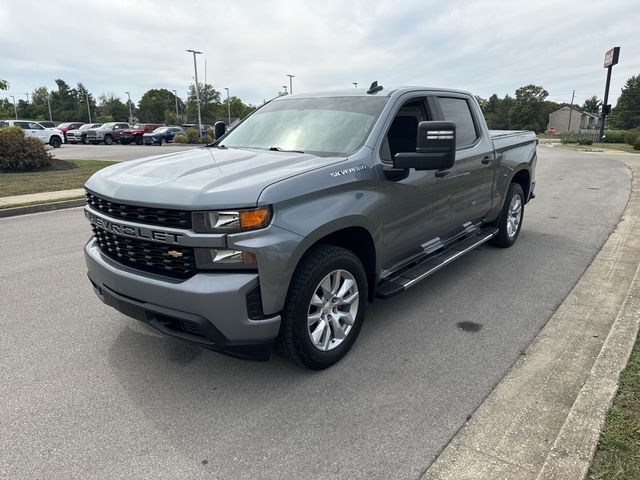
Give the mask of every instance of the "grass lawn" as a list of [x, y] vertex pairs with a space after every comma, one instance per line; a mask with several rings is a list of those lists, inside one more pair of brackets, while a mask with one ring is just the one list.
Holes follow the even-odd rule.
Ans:
[[65, 163], [73, 164], [73, 168], [34, 171], [14, 173], [0, 173], [0, 197], [82, 188], [87, 179], [95, 172], [105, 167], [119, 162], [88, 160], [72, 160]]
[[625, 370], [621, 374], [619, 382], [619, 389], [607, 417], [606, 423], [600, 437], [596, 454], [589, 473], [589, 480], [640, 480], [640, 339], [638, 339]]
[[623, 152], [640, 154], [640, 150], [634, 150], [632, 146], [624, 143], [594, 143], [591, 145], [580, 145], [571, 143], [573, 144], [561, 144], [562, 147], [570, 148], [575, 150], [584, 151], [591, 151], [612, 150], [621, 151]]

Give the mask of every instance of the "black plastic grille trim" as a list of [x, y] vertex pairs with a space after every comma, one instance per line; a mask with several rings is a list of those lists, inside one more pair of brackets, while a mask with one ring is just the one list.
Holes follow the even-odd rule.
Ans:
[[87, 191], [86, 194], [87, 202], [89, 206], [110, 216], [121, 219], [153, 225], [164, 226], [187, 229], [191, 229], [191, 212], [189, 211], [137, 206], [120, 203], [107, 200]]
[[[137, 269], [176, 278], [189, 278], [197, 272], [194, 251], [193, 247], [178, 246], [155, 242], [150, 242], [128, 237], [115, 235], [99, 227], [92, 225], [93, 232], [101, 252], [108, 257], [119, 262]], [[168, 254], [170, 250], [182, 255], [176, 258]]]

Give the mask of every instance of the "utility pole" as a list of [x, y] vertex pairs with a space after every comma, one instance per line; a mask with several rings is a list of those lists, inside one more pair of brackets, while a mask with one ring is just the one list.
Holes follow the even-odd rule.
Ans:
[[619, 57], [620, 47], [615, 47], [605, 52], [605, 58], [603, 67], [607, 69], [607, 74], [605, 90], [604, 101], [602, 107], [602, 112], [599, 136], [602, 143], [604, 140], [605, 121], [606, 117], [610, 112], [611, 107], [608, 103], [608, 98], [612, 68], [612, 67], [618, 63]]
[[132, 124], [133, 122], [132, 115], [131, 100], [130, 96], [130, 92], [126, 91], [128, 92], [123, 92], [126, 93], [128, 96], [129, 116], [129, 124]]
[[290, 74], [285, 75], [289, 77], [289, 93], [292, 94], [293, 94], [292, 82], [292, 78], [296, 77], [295, 76]]
[[204, 71], [205, 69], [205, 79], [204, 84], [207, 85], [207, 59], [205, 56], [204, 60], [205, 66]]
[[173, 89], [175, 90], [172, 90], [174, 94], [175, 100], [176, 121], [176, 123], [179, 123], [178, 117], [179, 119], [178, 103], [177, 90]]
[[87, 105], [87, 109], [89, 122], [90, 124], [92, 120], [91, 119], [90, 104], [89, 99], [89, 95], [88, 91], [85, 95]]
[[229, 88], [225, 87], [225, 89], [227, 93], [227, 97], [228, 115], [228, 128], [229, 128], [231, 123], [230, 106], [230, 101]]
[[15, 116], [16, 121], [18, 118], [17, 106], [16, 105], [15, 96], [11, 95], [11, 97], [13, 101]]
[[27, 103], [29, 103], [29, 95], [30, 95], [28, 92], [26, 93], [25, 94], [27, 98]]
[[358, 86], [358, 82], [353, 82], [353, 84], [355, 87], [356, 89]]
[[573, 90], [572, 97], [570, 105], [570, 112], [568, 125], [568, 129], [567, 133], [570, 133], [571, 131], [571, 124], [573, 109], [573, 105], [575, 93], [575, 90]]
[[47, 95], [47, 99], [48, 109], [51, 123], [52, 122], [53, 122], [52, 118], [52, 114], [50, 102], [50, 96], [48, 92]]
[[189, 49], [185, 51], [193, 54], [194, 67], [195, 77], [195, 86], [197, 107], [198, 121], [198, 133], [201, 138], [202, 136], [202, 126], [201, 113], [199, 93], [199, 87], [198, 82], [197, 71], [196, 54], [202, 54], [202, 52], [193, 50], [194, 49]]

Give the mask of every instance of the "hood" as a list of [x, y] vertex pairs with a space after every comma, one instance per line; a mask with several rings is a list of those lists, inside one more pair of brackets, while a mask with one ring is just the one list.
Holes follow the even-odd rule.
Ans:
[[223, 149], [204, 147], [180, 152], [120, 163], [100, 170], [87, 181], [86, 187], [94, 193], [125, 203], [187, 209], [224, 208], [236, 208], [254, 206], [262, 190], [275, 182], [328, 165], [344, 161], [345, 157], [319, 157], [309, 154], [257, 150]]

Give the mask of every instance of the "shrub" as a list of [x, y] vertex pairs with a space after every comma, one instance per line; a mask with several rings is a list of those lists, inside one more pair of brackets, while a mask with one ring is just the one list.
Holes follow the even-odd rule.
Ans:
[[611, 131], [605, 131], [605, 136], [603, 144], [604, 143], [624, 143], [625, 141], [625, 132], [621, 131], [609, 130]]
[[580, 145], [592, 145], [593, 141], [587, 138], [580, 138], [577, 143]]
[[174, 143], [179, 143], [183, 144], [187, 143], [187, 139], [186, 135], [178, 134], [180, 135], [176, 135], [173, 140]]
[[568, 137], [566, 138], [565, 138], [563, 143], [569, 144], [576, 143], [576, 139], [572, 137]]
[[19, 127], [5, 127], [0, 129], [0, 170], [30, 170], [45, 167], [50, 164], [51, 158], [43, 143], [34, 138], [25, 136], [24, 131]]
[[187, 143], [191, 144], [195, 143], [199, 143], [199, 136], [197, 130], [192, 128], [190, 128], [186, 130], [186, 139]]
[[639, 150], [640, 152], [640, 138], [638, 138], [635, 142], [633, 146], [634, 150]]
[[633, 146], [638, 138], [640, 138], [640, 129], [636, 128], [628, 131], [624, 134], [624, 142], [628, 144]]

